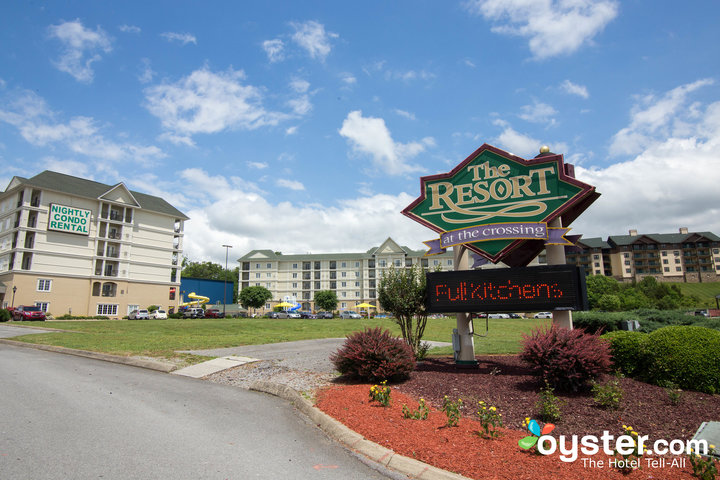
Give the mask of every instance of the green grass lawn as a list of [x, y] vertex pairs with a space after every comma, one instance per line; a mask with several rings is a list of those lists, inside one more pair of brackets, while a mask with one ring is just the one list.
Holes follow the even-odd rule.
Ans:
[[720, 282], [705, 282], [703, 283], [672, 283], [672, 285], [678, 286], [684, 295], [694, 295], [701, 299], [704, 304], [712, 308], [716, 307], [715, 295], [720, 295]]
[[[45, 322], [42, 326], [60, 329], [64, 331], [21, 336], [13, 339], [25, 342], [66, 347], [122, 355], [139, 355], [163, 358], [185, 358], [190, 364], [205, 359], [177, 353], [179, 351], [230, 347], [245, 345], [273, 343], [320, 338], [341, 338], [353, 332], [376, 326], [389, 329], [397, 335], [401, 334], [399, 328], [391, 319], [332, 320], [316, 319], [181, 319], [122, 321], [118, 320]], [[498, 354], [518, 352], [521, 335], [540, 325], [545, 324], [546, 320], [523, 319], [491, 319], [488, 336], [475, 338], [475, 349], [477, 354]], [[440, 319], [429, 319], [423, 339], [450, 342], [452, 329], [456, 327], [455, 317], [445, 317]], [[485, 320], [475, 320], [476, 333], [485, 334]], [[431, 354], [453, 355], [451, 347], [432, 350]]]

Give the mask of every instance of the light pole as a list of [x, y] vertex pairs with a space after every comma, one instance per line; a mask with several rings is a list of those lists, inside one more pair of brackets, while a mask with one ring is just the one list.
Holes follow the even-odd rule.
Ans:
[[228, 256], [229, 248], [233, 247], [229, 245], [222, 245], [226, 250], [226, 260], [225, 264], [224, 281], [224, 292], [223, 313], [223, 317], [225, 317], [226, 309], [226, 297], [227, 289], [226, 291], [227, 276], [227, 272]]
[[13, 294], [11, 308], [14, 308], [14, 304], [15, 294], [17, 290], [17, 287], [15, 286], [13, 286], [12, 290]]

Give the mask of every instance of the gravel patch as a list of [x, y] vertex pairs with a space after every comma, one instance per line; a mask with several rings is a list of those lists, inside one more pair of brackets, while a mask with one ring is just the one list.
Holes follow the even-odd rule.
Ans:
[[261, 360], [261, 361], [245, 364], [206, 376], [204, 379], [217, 383], [248, 389], [251, 383], [258, 380], [267, 381], [288, 386], [299, 392], [311, 394], [317, 389], [330, 385], [337, 376], [333, 373], [302, 370], [295, 370], [279, 364], [277, 360]]

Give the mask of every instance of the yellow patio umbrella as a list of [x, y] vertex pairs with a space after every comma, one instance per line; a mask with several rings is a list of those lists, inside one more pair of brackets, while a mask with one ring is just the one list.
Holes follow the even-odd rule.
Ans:
[[288, 302], [282, 302], [276, 305], [275, 306], [275, 307], [286, 308], [292, 307], [295, 306], [295, 305]]
[[372, 308], [377, 308], [376, 306], [368, 303], [363, 303], [356, 305], [356, 308], [360, 309], [364, 309], [363, 308], [368, 310], [368, 319], [369, 317], [369, 309]]

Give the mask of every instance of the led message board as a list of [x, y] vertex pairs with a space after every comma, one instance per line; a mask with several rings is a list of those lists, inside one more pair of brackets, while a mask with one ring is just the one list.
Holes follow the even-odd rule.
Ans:
[[428, 313], [473, 312], [525, 312], [549, 310], [588, 310], [588, 304], [584, 272], [580, 267], [573, 265], [549, 265], [547, 266], [507, 268], [427, 273], [426, 309]]

